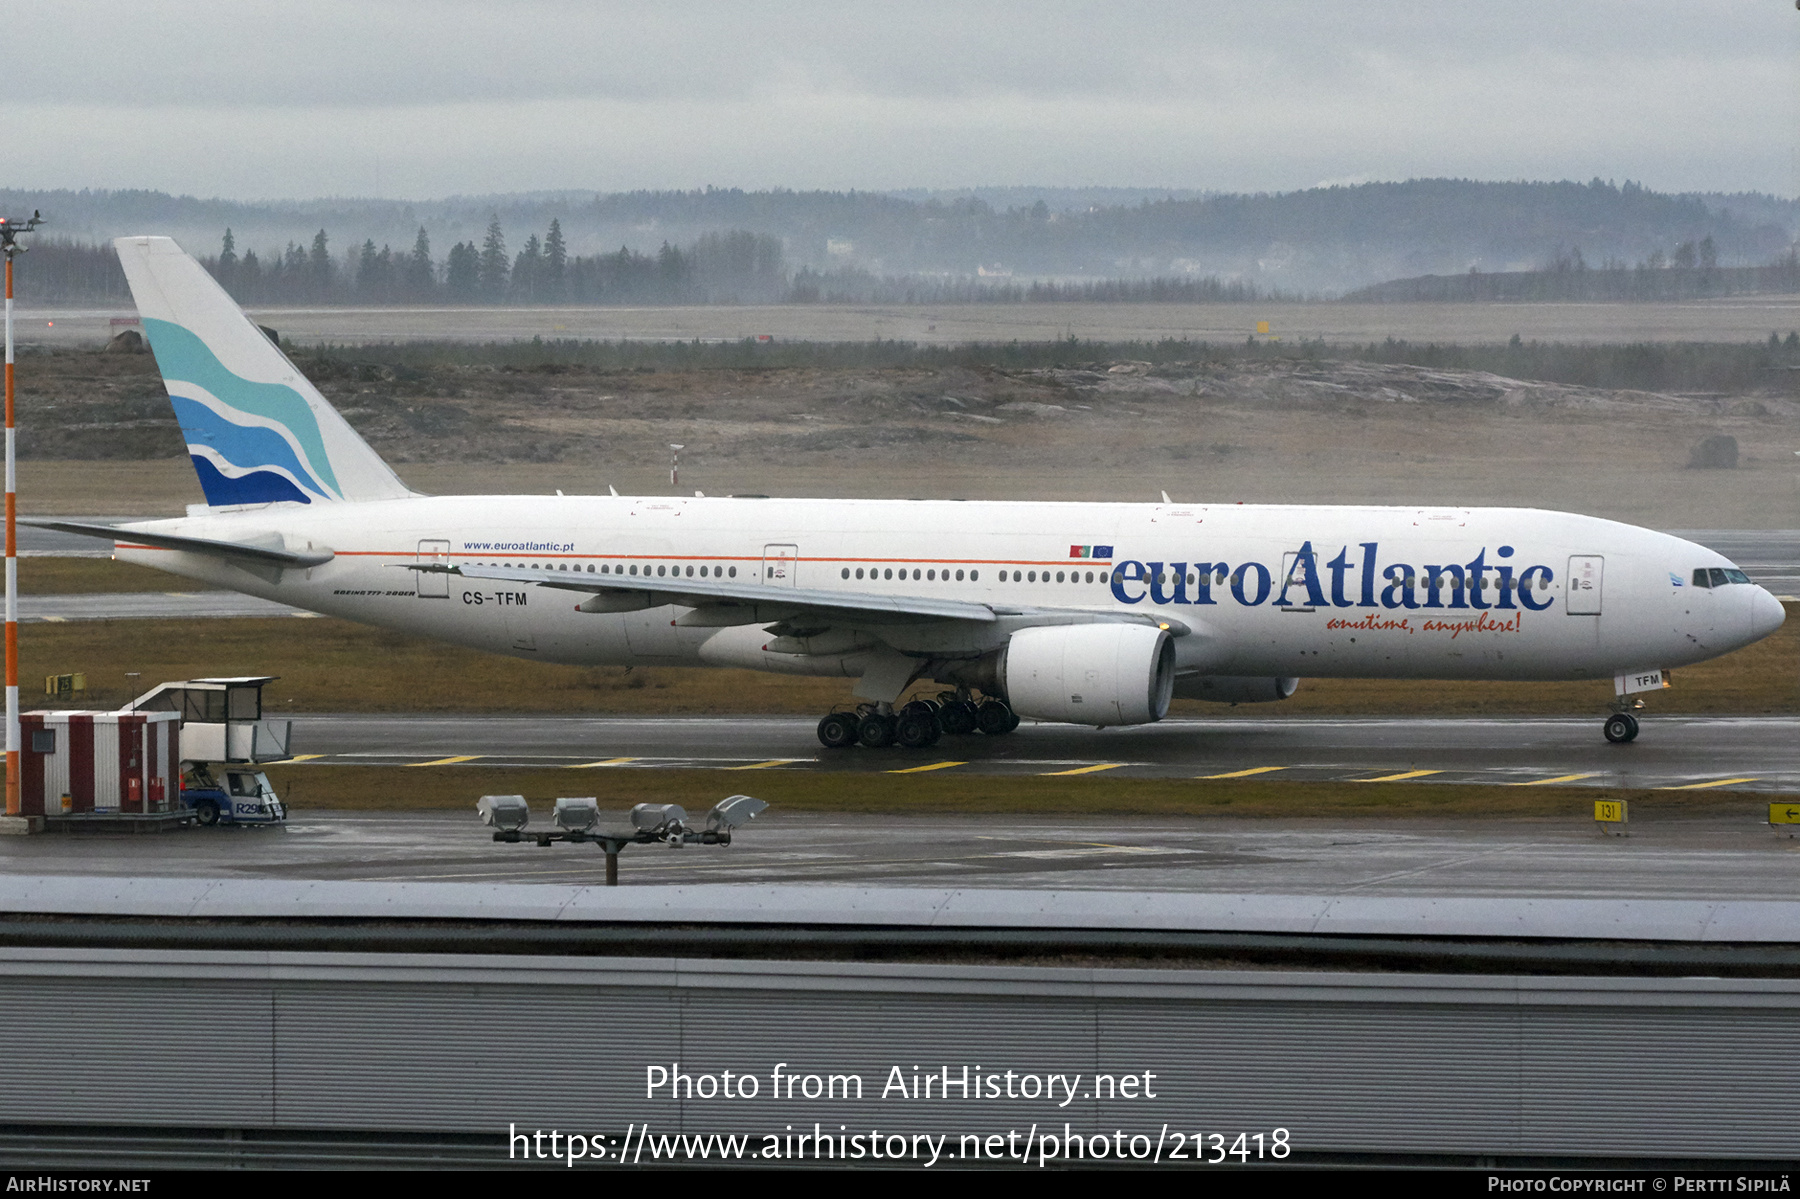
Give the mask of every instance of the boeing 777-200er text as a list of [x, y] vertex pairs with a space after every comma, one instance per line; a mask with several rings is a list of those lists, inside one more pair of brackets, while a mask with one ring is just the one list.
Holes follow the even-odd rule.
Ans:
[[[194, 260], [167, 237], [129, 237], [115, 243], [207, 500], [181, 517], [111, 527], [41, 520], [35, 524], [116, 539], [116, 557], [309, 610], [515, 656], [561, 663], [712, 666], [857, 679], [858, 704], [824, 716], [818, 734], [827, 746], [931, 745], [942, 733], [1006, 734], [1024, 717], [1102, 727], [1158, 721], [1174, 696], [1234, 703], [1283, 700], [1304, 676], [1479, 680], [1615, 679], [1606, 737], [1620, 743], [1637, 735], [1633, 694], [1662, 686], [1666, 670], [1719, 656], [1771, 634], [1784, 620], [1782, 604], [1717, 553], [1679, 538], [1602, 519], [1535, 509], [773, 499], [660, 496], [424, 496], [411, 491]], [[921, 679], [946, 687], [937, 700], [894, 706]]]

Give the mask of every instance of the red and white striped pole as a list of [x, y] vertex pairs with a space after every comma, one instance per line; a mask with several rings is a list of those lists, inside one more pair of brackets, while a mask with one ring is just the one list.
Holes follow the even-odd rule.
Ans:
[[5, 603], [6, 771], [5, 797], [6, 815], [18, 817], [22, 813], [21, 800], [17, 620], [16, 473], [15, 464], [15, 372], [13, 330], [14, 264], [15, 249], [9, 237], [5, 246], [5, 354], [4, 377], [5, 403]]
[[32, 231], [43, 219], [35, 212], [29, 220], [21, 222], [0, 217], [0, 252], [5, 256], [5, 352], [4, 377], [5, 431], [5, 617], [6, 757], [5, 814], [13, 818], [21, 815], [20, 711], [18, 678], [15, 423], [15, 361], [13, 331], [14, 259], [23, 248], [16, 243], [17, 234]]

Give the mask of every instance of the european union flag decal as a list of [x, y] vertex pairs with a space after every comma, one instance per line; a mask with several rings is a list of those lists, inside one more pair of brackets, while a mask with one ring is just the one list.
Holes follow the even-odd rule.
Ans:
[[1113, 555], [1113, 547], [1109, 545], [1071, 545], [1069, 557], [1073, 559], [1110, 559]]

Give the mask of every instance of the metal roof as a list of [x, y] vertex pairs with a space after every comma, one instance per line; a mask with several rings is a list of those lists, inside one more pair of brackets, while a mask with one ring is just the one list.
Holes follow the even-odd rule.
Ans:
[[661, 887], [46, 875], [0, 876], [0, 913], [278, 919], [427, 919], [750, 926], [1072, 929], [1107, 929], [1421, 937], [1482, 937], [1774, 944], [1800, 943], [1800, 900], [1599, 899], [1305, 895], [869, 887], [709, 885]]

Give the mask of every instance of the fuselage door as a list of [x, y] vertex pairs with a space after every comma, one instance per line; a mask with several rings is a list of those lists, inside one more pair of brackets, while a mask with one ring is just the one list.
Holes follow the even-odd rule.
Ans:
[[767, 586], [797, 587], [797, 545], [770, 544], [765, 546], [763, 562], [763, 581]]
[[1602, 611], [1603, 579], [1603, 556], [1572, 556], [1568, 562], [1566, 612], [1571, 615], [1599, 615]]
[[[446, 572], [415, 570], [417, 593], [419, 598], [448, 598], [450, 593], [450, 577]], [[448, 540], [419, 540], [417, 550], [416, 564], [448, 567], [450, 544]]]

